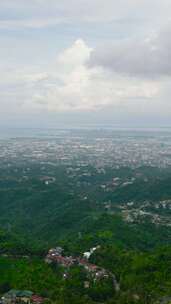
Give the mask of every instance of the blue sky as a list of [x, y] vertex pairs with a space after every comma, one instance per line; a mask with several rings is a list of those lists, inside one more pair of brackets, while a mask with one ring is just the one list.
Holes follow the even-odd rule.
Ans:
[[0, 125], [19, 126], [57, 126], [61, 124], [90, 124], [109, 123], [124, 125], [170, 125], [171, 108], [170, 99], [170, 93], [171, 62], [170, 58], [171, 48], [171, 22], [170, 18], [171, 4], [170, 0], [85, 0], [5, 0], [0, 0], [0, 69], [1, 73], [0, 82]]

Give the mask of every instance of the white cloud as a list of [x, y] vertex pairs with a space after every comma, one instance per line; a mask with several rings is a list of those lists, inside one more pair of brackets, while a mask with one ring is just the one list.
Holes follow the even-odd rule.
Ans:
[[133, 79], [127, 77], [123, 77], [107, 70], [101, 67], [91, 67], [87, 64], [91, 55], [92, 50], [83, 40], [79, 39], [69, 48], [59, 55], [54, 66], [49, 70], [51, 71], [38, 75], [33, 75], [33, 80], [38, 79], [39, 80], [33, 87], [33, 92], [34, 92], [31, 103], [32, 107], [44, 108], [50, 111], [86, 111], [103, 109], [107, 106], [122, 106], [126, 104], [131, 106], [131, 99], [150, 99], [156, 97], [159, 93], [159, 84], [154, 81], [148, 81]]
[[75, 41], [75, 42], [71, 47], [63, 51], [63, 53], [59, 54], [58, 58], [57, 59], [57, 63], [62, 69], [71, 70], [83, 65], [89, 60], [90, 56], [91, 53], [93, 49], [87, 46], [85, 42], [81, 39], [79, 39]]

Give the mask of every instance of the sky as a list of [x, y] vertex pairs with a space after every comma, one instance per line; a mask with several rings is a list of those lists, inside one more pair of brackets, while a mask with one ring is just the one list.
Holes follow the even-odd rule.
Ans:
[[171, 16], [171, 0], [165, 0], [28, 0], [0, 0], [0, 126], [21, 127], [50, 127], [76, 125], [91, 125], [110, 124], [118, 126], [171, 126], [171, 108]]

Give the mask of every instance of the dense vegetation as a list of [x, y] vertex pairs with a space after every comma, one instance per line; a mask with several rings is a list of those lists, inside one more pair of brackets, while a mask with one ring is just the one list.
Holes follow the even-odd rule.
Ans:
[[107, 303], [154, 303], [165, 295], [170, 295], [171, 287], [171, 248], [162, 248], [154, 252], [146, 253], [127, 250], [122, 250], [112, 246], [104, 246], [97, 251], [91, 258], [91, 262], [95, 263], [100, 266], [102, 266], [116, 274], [117, 279], [121, 287], [121, 291], [116, 293], [109, 281], [97, 282], [91, 282], [89, 290], [84, 287], [84, 282], [86, 279], [85, 271], [78, 266], [70, 268], [67, 281], [63, 277], [64, 268], [46, 264], [41, 258], [35, 257], [16, 258], [8, 257], [0, 257], [0, 292], [4, 293], [10, 288], [28, 289], [33, 290], [38, 293], [56, 303], [94, 303], [98, 302]]
[[[68, 174], [66, 166], [58, 166], [44, 165], [42, 174], [42, 168], [39, 164], [29, 165], [29, 171], [22, 162], [6, 169], [1, 168], [0, 179], [0, 295], [11, 288], [24, 289], [29, 289], [45, 297], [48, 301], [61, 304], [92, 303], [154, 303], [164, 296], [171, 296], [171, 229], [169, 225], [157, 225], [148, 219], [142, 222], [126, 222], [117, 207], [126, 201], [134, 201], [140, 206], [145, 199], [154, 202], [171, 199], [171, 169], [163, 169], [142, 167], [138, 169], [123, 168], [117, 169], [105, 168], [105, 172], [98, 172], [93, 168], [86, 168], [91, 174], [85, 174], [84, 170], [78, 174]], [[108, 270], [115, 274], [121, 288], [119, 293], [115, 291], [110, 281], [95, 282], [92, 280], [89, 288], [85, 288], [84, 283], [87, 279], [85, 270], [78, 266], [70, 267], [67, 280], [63, 278], [64, 268], [53, 265], [49, 265], [44, 262], [44, 258], [49, 248], [57, 245], [62, 246], [68, 255], [81, 255], [93, 246], [100, 245], [99, 249], [92, 255], [91, 262]], [[113, 177], [121, 178], [122, 184], [113, 188], [111, 181]], [[160, 209], [160, 214], [170, 216], [170, 209]], [[111, 210], [106, 210], [105, 205], [108, 201], [112, 206]], [[123, 188], [123, 183], [135, 178], [134, 183], [128, 183]], [[50, 182], [46, 184], [42, 175], [47, 175]], [[56, 177], [52, 182], [49, 177]], [[102, 185], [106, 185], [105, 192]]]
[[[23, 236], [27, 243], [37, 241], [48, 247], [55, 242], [71, 234], [80, 232], [91, 225], [94, 230], [102, 220], [106, 230], [115, 229], [116, 238], [112, 240], [120, 239], [117, 229], [120, 221], [120, 226], [125, 226], [121, 219], [119, 220], [118, 216], [108, 216], [108, 220], [103, 221], [106, 212], [103, 203], [106, 201], [111, 201], [114, 208], [123, 202], [133, 200], [140, 203], [145, 200], [156, 201], [171, 198], [171, 173], [170, 169], [144, 168], [133, 170], [126, 168], [116, 170], [107, 168], [105, 173], [97, 173], [95, 169], [91, 168], [85, 169], [91, 172], [91, 176], [84, 176], [84, 171], [76, 175], [71, 177], [67, 175], [65, 166], [55, 167], [47, 165], [42, 174], [55, 177], [55, 182], [46, 186], [42, 178], [41, 165], [32, 165], [26, 175], [26, 169], [21, 164], [6, 170], [1, 170], [0, 175], [0, 226], [4, 231], [18, 235]], [[154, 233], [154, 239], [158, 238], [159, 242], [165, 242], [168, 235], [168, 229], [158, 229], [148, 223], [143, 230], [151, 240], [154, 243], [151, 237]], [[124, 181], [136, 176], [135, 183], [125, 186], [124, 188], [120, 186], [114, 189], [110, 188], [110, 181], [115, 175]], [[100, 186], [102, 184], [106, 184], [110, 191], [103, 191]], [[137, 227], [130, 227], [131, 234], [137, 229], [142, 230]], [[113, 228], [110, 227], [113, 221]], [[144, 234], [144, 242], [146, 238]]]

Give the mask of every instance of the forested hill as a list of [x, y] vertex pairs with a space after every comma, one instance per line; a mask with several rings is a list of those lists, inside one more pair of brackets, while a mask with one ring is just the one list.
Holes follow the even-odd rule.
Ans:
[[171, 193], [170, 195], [171, 174], [168, 169], [147, 168], [145, 167], [134, 170], [123, 168], [117, 170], [105, 169], [105, 173], [98, 172], [91, 167], [87, 169], [92, 173], [88, 176], [84, 171], [74, 175], [66, 166], [55, 167], [48, 165], [43, 171], [46, 169], [46, 174], [42, 172], [42, 168], [39, 164], [32, 166], [28, 172], [18, 165], [11, 168], [6, 172], [1, 169], [0, 178], [0, 226], [2, 230], [31, 245], [31, 248], [35, 242], [38, 247], [47, 248], [64, 239], [68, 238], [83, 237], [88, 235], [92, 241], [103, 243], [114, 242], [119, 245], [134, 248], [136, 247], [143, 250], [170, 243], [170, 238]]
[[[126, 148], [118, 138], [120, 150], [116, 144], [116, 154], [112, 155], [111, 138], [107, 142], [110, 153], [106, 154], [106, 141], [102, 138], [95, 139], [95, 144], [86, 138], [83, 143], [79, 137], [71, 142], [66, 139], [66, 145], [58, 141], [15, 140], [11, 149], [11, 142], [0, 143], [3, 162], [0, 158], [0, 296], [11, 289], [30, 290], [46, 299], [49, 303], [68, 304], [103, 303], [107, 304], [158, 303], [168, 303], [171, 296], [171, 186], [171, 168], [168, 163], [170, 159], [167, 152], [167, 160], [160, 161], [157, 147], [164, 147], [159, 143], [153, 152], [145, 144], [144, 153], [140, 162], [139, 151], [128, 153], [128, 149], [139, 149], [139, 143], [132, 144], [132, 137]], [[62, 247], [65, 258], [75, 258], [76, 263], [70, 267], [60, 264], [61, 256], [56, 263], [46, 264], [45, 259], [50, 248]], [[86, 269], [98, 269], [104, 279], [97, 279]], [[88, 261], [79, 262], [91, 248], [95, 248]], [[115, 278], [120, 287], [119, 291], [115, 289], [111, 278]]]

